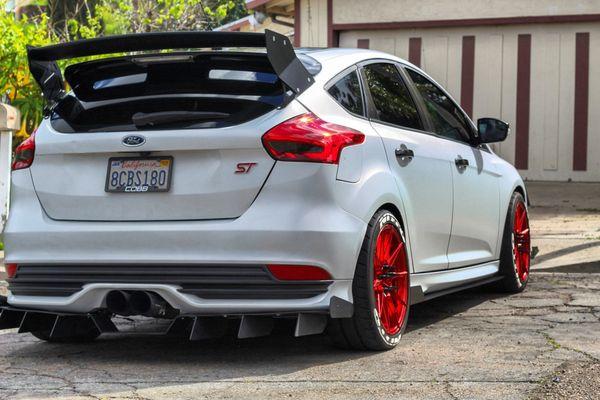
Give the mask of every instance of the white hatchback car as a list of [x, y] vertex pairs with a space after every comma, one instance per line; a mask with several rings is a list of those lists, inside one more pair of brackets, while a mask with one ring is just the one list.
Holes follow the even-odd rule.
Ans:
[[[142, 315], [173, 320], [168, 332], [196, 339], [223, 334], [228, 321], [239, 321], [239, 338], [269, 334], [275, 318], [295, 318], [297, 336], [323, 332], [327, 326], [336, 344], [357, 349], [389, 349], [396, 345], [406, 325], [410, 305], [468, 287], [492, 283], [508, 291], [521, 291], [529, 281], [530, 245], [525, 186], [516, 169], [492, 152], [486, 143], [505, 140], [509, 126], [493, 118], [480, 119], [476, 127], [446, 91], [421, 70], [397, 57], [375, 51], [351, 49], [294, 49], [286, 37], [268, 31], [264, 33], [156, 33], [94, 39], [29, 50], [30, 68], [50, 106], [37, 132], [17, 148], [13, 165], [10, 214], [4, 234], [9, 291], [0, 316], [0, 328], [15, 328], [50, 341], [92, 340], [105, 331], [115, 331], [112, 315]], [[64, 75], [72, 91], [67, 92], [56, 60], [127, 51], [136, 54], [76, 63], [65, 68]], [[266, 52], [220, 50], [141, 53], [142, 50], [266, 47]]]

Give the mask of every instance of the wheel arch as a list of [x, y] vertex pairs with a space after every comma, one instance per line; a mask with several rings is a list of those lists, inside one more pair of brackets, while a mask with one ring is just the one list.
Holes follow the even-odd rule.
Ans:
[[498, 232], [497, 247], [497, 257], [500, 258], [500, 252], [505, 228], [507, 220], [508, 210], [510, 206], [510, 202], [512, 197], [514, 193], [520, 193], [524, 198], [527, 206], [529, 206], [529, 198], [523, 180], [519, 178], [512, 186], [505, 187], [510, 190], [505, 191], [501, 190], [501, 209], [499, 210], [500, 214], [500, 224]]
[[[525, 190], [524, 185], [518, 184], [517, 184], [514, 189], [512, 193], [517, 192], [521, 194], [525, 200], [528, 206], [529, 206], [529, 199]], [[511, 195], [512, 197], [512, 194]]]
[[406, 229], [404, 219], [397, 205], [391, 202], [387, 202], [383, 204], [373, 213], [373, 215], [378, 212], [382, 210], [386, 210], [392, 213], [398, 220], [404, 231]]

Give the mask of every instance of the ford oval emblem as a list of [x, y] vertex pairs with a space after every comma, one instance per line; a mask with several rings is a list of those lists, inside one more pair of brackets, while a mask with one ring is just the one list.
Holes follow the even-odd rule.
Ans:
[[147, 141], [145, 137], [140, 135], [127, 135], [129, 136], [125, 136], [122, 140], [123, 145], [131, 147], [144, 145], [143, 144]]

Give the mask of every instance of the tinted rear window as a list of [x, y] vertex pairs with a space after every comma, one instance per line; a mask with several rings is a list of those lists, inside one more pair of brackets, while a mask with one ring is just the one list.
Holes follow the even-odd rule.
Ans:
[[[286, 87], [273, 70], [265, 54], [253, 53], [200, 53], [194, 54], [135, 56], [96, 60], [72, 65], [66, 68], [65, 77], [73, 91], [54, 108], [52, 119], [53, 127], [61, 132], [120, 131], [177, 128], [195, 128], [228, 126], [241, 123], [257, 117], [279, 106], [285, 101]], [[134, 115], [156, 115], [156, 122], [140, 126]], [[165, 111], [182, 117], [180, 121], [164, 116]], [[202, 120], [192, 120], [196, 114]], [[215, 119], [206, 118], [207, 115], [215, 115]]]
[[350, 112], [359, 115], [363, 115], [363, 111], [364, 109], [360, 85], [358, 75], [356, 71], [352, 71], [341, 78], [332, 86], [328, 90], [331, 96], [343, 107]]

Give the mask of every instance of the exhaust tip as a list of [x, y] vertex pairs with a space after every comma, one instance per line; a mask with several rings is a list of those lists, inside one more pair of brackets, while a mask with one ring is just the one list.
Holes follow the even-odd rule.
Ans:
[[153, 301], [149, 293], [140, 291], [136, 291], [131, 293], [129, 301], [130, 307], [133, 314], [138, 315], [145, 315], [150, 313]]
[[130, 299], [131, 295], [129, 293], [122, 291], [112, 291], [107, 294], [106, 299], [106, 305], [109, 311], [115, 314], [125, 316], [132, 315], [132, 311], [130, 305]]

